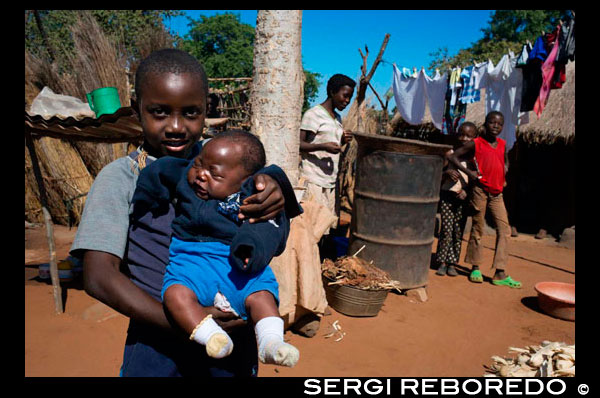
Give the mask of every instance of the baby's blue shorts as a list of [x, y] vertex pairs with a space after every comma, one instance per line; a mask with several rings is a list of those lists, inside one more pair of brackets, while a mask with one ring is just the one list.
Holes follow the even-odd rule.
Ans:
[[268, 265], [261, 271], [253, 273], [242, 272], [229, 263], [230, 246], [219, 242], [195, 242], [183, 241], [172, 236], [170, 247], [170, 260], [165, 272], [161, 296], [164, 301], [164, 293], [169, 286], [179, 284], [187, 287], [195, 293], [200, 304], [205, 307], [214, 305], [214, 296], [220, 291], [228, 300], [234, 310], [246, 321], [247, 313], [245, 306], [245, 300], [250, 294], [263, 290], [269, 291], [279, 305], [278, 284], [272, 269]]

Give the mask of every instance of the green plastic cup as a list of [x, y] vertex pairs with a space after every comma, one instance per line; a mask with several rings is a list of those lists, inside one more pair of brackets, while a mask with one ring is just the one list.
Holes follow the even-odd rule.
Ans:
[[118, 91], [116, 87], [105, 87], [94, 90], [90, 93], [86, 94], [90, 109], [95, 112], [97, 118], [104, 114], [114, 114], [121, 106]]

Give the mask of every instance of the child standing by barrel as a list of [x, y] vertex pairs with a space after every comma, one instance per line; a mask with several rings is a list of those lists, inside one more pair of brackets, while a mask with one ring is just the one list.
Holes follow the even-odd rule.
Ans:
[[[484, 281], [479, 267], [483, 258], [482, 254], [483, 246], [482, 241], [486, 210], [489, 209], [496, 226], [496, 239], [495, 252], [492, 267], [495, 271], [491, 284], [516, 288], [521, 288], [521, 283], [512, 279], [505, 271], [508, 255], [507, 246], [511, 231], [502, 193], [505, 185], [505, 178], [508, 167], [508, 163], [505, 140], [497, 137], [503, 129], [504, 119], [502, 113], [495, 111], [487, 113], [482, 135], [467, 143], [449, 156], [449, 160], [459, 169], [467, 174], [471, 180], [476, 181], [470, 202], [475, 212], [472, 218], [472, 227], [466, 254], [465, 261], [473, 265], [469, 278], [472, 282], [479, 283]], [[460, 159], [469, 157], [475, 160], [479, 172], [471, 171], [460, 164]]]
[[[436, 274], [441, 276], [445, 275], [458, 276], [455, 266], [459, 260], [466, 217], [465, 212], [465, 204], [468, 194], [468, 177], [464, 172], [457, 170], [453, 163], [449, 163], [443, 175], [440, 196], [441, 229], [436, 252], [436, 256], [439, 266]], [[472, 141], [477, 135], [477, 129], [474, 123], [464, 122], [459, 128], [459, 132], [457, 149]], [[466, 159], [460, 159], [462, 166], [469, 168]], [[453, 153], [452, 149], [447, 156]]]

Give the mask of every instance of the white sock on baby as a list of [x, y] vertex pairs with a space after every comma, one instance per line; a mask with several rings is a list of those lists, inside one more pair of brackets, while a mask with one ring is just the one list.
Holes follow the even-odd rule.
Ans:
[[261, 362], [268, 364], [273, 364], [293, 367], [297, 362], [299, 358], [299, 351], [293, 345], [283, 342], [283, 329], [284, 323], [282, 319], [278, 317], [267, 317], [262, 319], [255, 325], [255, 329], [258, 346], [258, 355]]
[[205, 346], [208, 356], [215, 358], [222, 358], [230, 355], [233, 349], [233, 342], [226, 332], [212, 319], [212, 315], [208, 315], [196, 327], [189, 338]]

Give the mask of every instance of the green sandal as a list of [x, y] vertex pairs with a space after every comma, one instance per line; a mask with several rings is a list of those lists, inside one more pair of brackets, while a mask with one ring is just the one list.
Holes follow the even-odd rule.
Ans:
[[513, 280], [509, 275], [505, 278], [500, 280], [492, 280], [492, 284], [500, 286], [507, 286], [511, 288], [521, 288], [522, 286], [521, 282], [520, 282]]
[[482, 283], [483, 281], [483, 277], [480, 270], [478, 269], [476, 270], [474, 270], [470, 273], [469, 278], [470, 281], [476, 283]]

